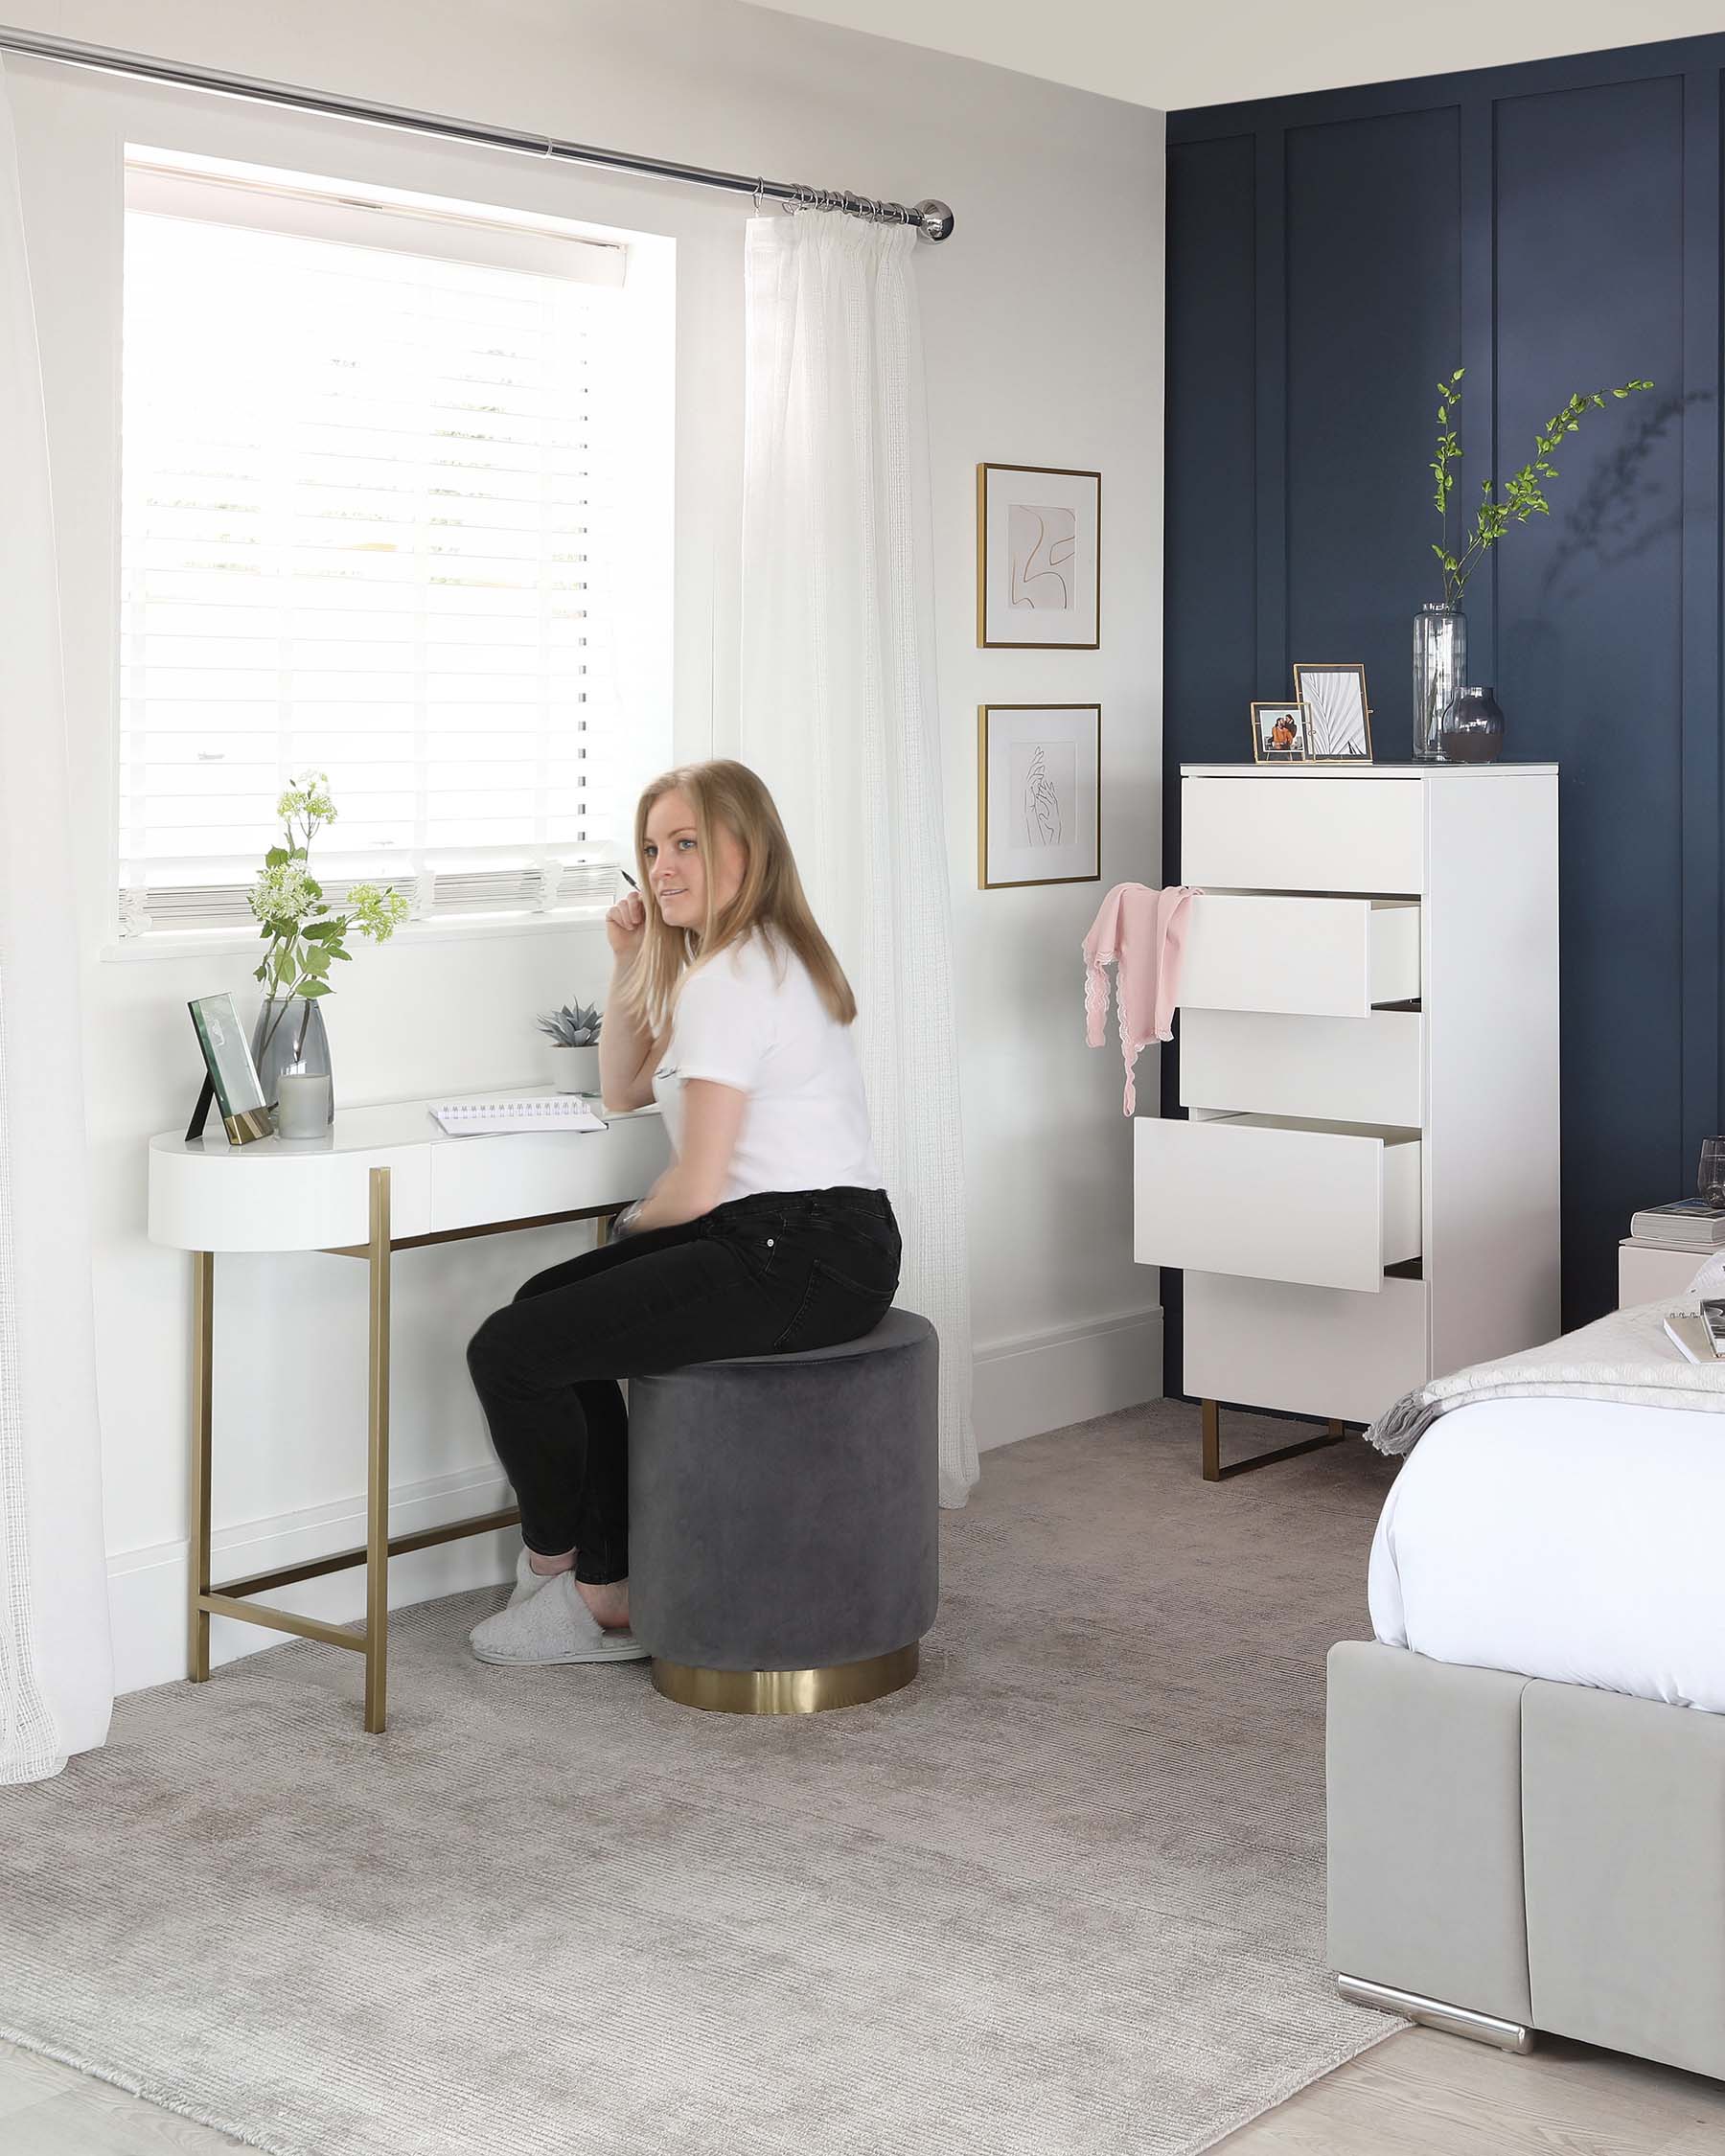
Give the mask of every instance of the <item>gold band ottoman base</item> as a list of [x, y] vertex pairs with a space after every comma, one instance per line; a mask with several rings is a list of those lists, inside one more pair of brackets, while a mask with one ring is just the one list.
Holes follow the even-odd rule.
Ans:
[[805, 1714], [863, 1704], [908, 1685], [918, 1673], [920, 1641], [857, 1662], [805, 1669], [748, 1671], [692, 1666], [655, 1657], [651, 1664], [652, 1682], [660, 1693], [680, 1705], [708, 1710], [744, 1714]]

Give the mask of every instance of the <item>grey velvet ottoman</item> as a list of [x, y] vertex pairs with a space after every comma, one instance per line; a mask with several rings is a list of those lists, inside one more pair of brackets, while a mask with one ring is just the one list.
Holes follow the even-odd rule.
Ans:
[[652, 1679], [659, 1691], [685, 1705], [736, 1712], [798, 1713], [858, 1704], [907, 1685], [917, 1672], [919, 1640], [932, 1623], [938, 1599], [937, 1336], [926, 1318], [896, 1308], [864, 1339], [813, 1351], [704, 1364], [630, 1382], [631, 1623], [653, 1656]]

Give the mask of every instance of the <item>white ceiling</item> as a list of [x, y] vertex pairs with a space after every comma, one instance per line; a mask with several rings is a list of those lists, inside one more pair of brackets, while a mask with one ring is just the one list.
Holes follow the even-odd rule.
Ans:
[[1164, 0], [768, 0], [777, 10], [972, 58], [1165, 110], [1582, 52], [1725, 29], [1722, 0], [1447, 0], [1442, 7], [1393, 0], [1189, 0], [1175, 6]]

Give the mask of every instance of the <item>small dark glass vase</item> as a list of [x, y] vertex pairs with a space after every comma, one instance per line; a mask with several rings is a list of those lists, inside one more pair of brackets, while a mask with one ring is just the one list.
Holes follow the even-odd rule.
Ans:
[[1444, 712], [1438, 725], [1438, 751], [1441, 762], [1484, 764], [1498, 760], [1503, 750], [1504, 716], [1491, 686], [1463, 686]]

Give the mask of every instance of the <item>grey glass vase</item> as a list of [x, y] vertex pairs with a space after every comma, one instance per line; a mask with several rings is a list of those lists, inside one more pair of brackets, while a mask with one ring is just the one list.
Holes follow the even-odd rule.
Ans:
[[1444, 714], [1466, 680], [1467, 632], [1465, 614], [1440, 602], [1428, 602], [1420, 608], [1414, 625], [1413, 678], [1414, 700], [1413, 752], [1415, 761], [1441, 761], [1440, 731]]
[[[280, 1098], [280, 1077], [286, 1070], [333, 1077], [328, 1041], [318, 999], [265, 998], [253, 1034], [252, 1050], [266, 1105], [274, 1109]], [[332, 1082], [329, 1122], [334, 1120], [334, 1090]]]
[[1447, 707], [1440, 723], [1439, 744], [1442, 762], [1484, 764], [1497, 760], [1503, 751], [1504, 716], [1491, 686], [1469, 685], [1461, 689]]

